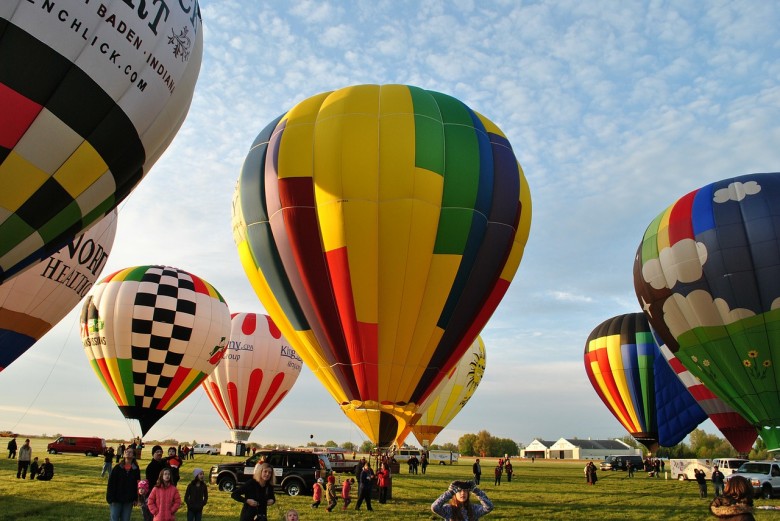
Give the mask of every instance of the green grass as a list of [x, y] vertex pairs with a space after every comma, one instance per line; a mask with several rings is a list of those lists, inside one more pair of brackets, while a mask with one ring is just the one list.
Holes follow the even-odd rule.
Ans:
[[[699, 498], [696, 483], [652, 478], [640, 473], [628, 480], [625, 472], [599, 472], [599, 482], [593, 487], [585, 483], [581, 462], [515, 460], [515, 476], [512, 482], [495, 486], [485, 473], [482, 486], [495, 505], [495, 509], [485, 520], [506, 520], [529, 519], [570, 521], [643, 520], [701, 520], [709, 517], [708, 502]], [[6, 451], [0, 458], [0, 520], [50, 521], [103, 520], [108, 519], [108, 507], [105, 501], [106, 478], [100, 478], [103, 458], [89, 458], [82, 455], [50, 455], [55, 467], [55, 478], [50, 482], [16, 480], [16, 460], [8, 460]], [[374, 502], [374, 512], [354, 511], [355, 491], [351, 508], [345, 512], [340, 508], [329, 515], [323, 507], [310, 509], [310, 497], [277, 495], [277, 504], [269, 510], [269, 520], [281, 520], [284, 510], [297, 508], [303, 520], [323, 520], [337, 518], [387, 520], [400, 519], [440, 519], [430, 511], [430, 504], [455, 479], [471, 479], [471, 458], [461, 458], [459, 466], [429, 466], [427, 475], [408, 475], [405, 464], [393, 479], [392, 500], [384, 506]], [[216, 521], [236, 521], [241, 505], [214, 487], [210, 487], [210, 500], [204, 511], [204, 519]], [[195, 460], [186, 460], [179, 488], [182, 494], [194, 468], [200, 467], [207, 471], [216, 462], [237, 460], [223, 456], [197, 455]], [[46, 444], [52, 440], [32, 439], [33, 455], [44, 461]], [[760, 521], [780, 518], [780, 513], [756, 510], [756, 518]], [[482, 459], [483, 469], [492, 472], [492, 460]], [[780, 504], [777, 500], [757, 500], [755, 505]], [[132, 520], [141, 520], [140, 510], [135, 509]], [[149, 460], [147, 454], [141, 462], [142, 471]], [[183, 521], [187, 517], [182, 509], [177, 517]], [[8, 438], [0, 438], [3, 447]]]

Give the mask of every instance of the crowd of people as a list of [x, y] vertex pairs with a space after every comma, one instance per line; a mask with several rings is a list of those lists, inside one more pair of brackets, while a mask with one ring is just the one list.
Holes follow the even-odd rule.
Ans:
[[[205, 473], [202, 468], [195, 468], [182, 496], [178, 488], [185, 460], [192, 454], [185, 446], [169, 447], [166, 456], [160, 444], [151, 449], [152, 457], [143, 469], [136, 457], [144, 445], [138, 440], [127, 445], [121, 444], [116, 449], [107, 448], [104, 454], [101, 476], [108, 474], [106, 495], [111, 521], [129, 521], [134, 507], [140, 507], [144, 521], [174, 521], [178, 512], [185, 504], [187, 521], [201, 521], [209, 496]], [[376, 455], [378, 470], [374, 471], [368, 459], [362, 458], [356, 465], [355, 478], [343, 479], [339, 491], [333, 474], [318, 479], [313, 488], [311, 508], [318, 508], [324, 500], [328, 512], [335, 510], [341, 499], [343, 511], [351, 505], [353, 489], [357, 487], [355, 510], [360, 511], [364, 504], [367, 511], [373, 511], [372, 498], [374, 487], [378, 487], [378, 500], [381, 505], [387, 503], [391, 486], [391, 467], [395, 462], [391, 454]], [[492, 511], [495, 505], [479, 487], [482, 470], [480, 459], [476, 458], [472, 467], [473, 480], [453, 482], [431, 505], [431, 510], [446, 520], [463, 519], [476, 520]], [[727, 480], [716, 465], [709, 480], [713, 485], [715, 497], [708, 507], [713, 516], [736, 521], [753, 520], [753, 487], [743, 477], [736, 475]], [[234, 489], [230, 497], [242, 504], [239, 521], [267, 520], [268, 508], [276, 503], [274, 468], [262, 461], [255, 466], [252, 478]], [[42, 463], [33, 457], [29, 438], [19, 446], [15, 435], [8, 443], [8, 459], [17, 459], [17, 479], [52, 480], [55, 467], [47, 456]], [[514, 473], [511, 458], [498, 458], [494, 473], [494, 486], [500, 486], [503, 475], [509, 483]], [[598, 480], [597, 466], [591, 460], [584, 467], [585, 481], [594, 486]], [[701, 498], [707, 498], [707, 474], [696, 469], [695, 476]], [[663, 467], [663, 461], [647, 458], [644, 467], [649, 476], [657, 475]], [[285, 521], [299, 521], [299, 514], [295, 509], [286, 511]], [[421, 465], [423, 475], [427, 458], [424, 454], [414, 466]], [[415, 473], [410, 462], [410, 473]], [[629, 474], [634, 469], [628, 464]], [[115, 457], [120, 459], [112, 466]]]

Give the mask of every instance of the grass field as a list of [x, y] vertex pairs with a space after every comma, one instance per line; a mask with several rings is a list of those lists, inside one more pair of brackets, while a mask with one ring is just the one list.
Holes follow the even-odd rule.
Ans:
[[[586, 485], [580, 462], [514, 460], [515, 477], [512, 482], [495, 486], [491, 475], [494, 461], [483, 459], [484, 477], [482, 486], [495, 505], [495, 509], [485, 520], [514, 520], [521, 519], [573, 521], [642, 520], [701, 520], [709, 518], [708, 501], [699, 499], [696, 483], [645, 477], [641, 472], [629, 480], [624, 472], [599, 472], [599, 482], [594, 486]], [[55, 478], [50, 482], [16, 480], [16, 460], [9, 460], [5, 451], [0, 458], [0, 520], [51, 521], [108, 520], [108, 507], [105, 501], [106, 478], [101, 478], [102, 458], [89, 458], [82, 455], [50, 455], [55, 467]], [[338, 518], [387, 520], [420, 519], [440, 519], [430, 511], [430, 504], [455, 479], [471, 479], [472, 458], [461, 458], [459, 466], [430, 466], [426, 475], [407, 475], [405, 465], [393, 480], [392, 499], [385, 506], [374, 502], [374, 512], [354, 511], [354, 501], [348, 511], [337, 510], [330, 514], [322, 508], [310, 509], [310, 497], [277, 495], [277, 504], [269, 510], [269, 520], [281, 520], [285, 509], [297, 508], [303, 520], [321, 520]], [[214, 487], [210, 487], [210, 500], [204, 511], [203, 520], [234, 521], [238, 519], [241, 505]], [[182, 495], [195, 467], [202, 467], [207, 473], [213, 463], [237, 459], [220, 456], [197, 455], [195, 460], [186, 460], [179, 488]], [[47, 439], [32, 439], [33, 455], [43, 461]], [[780, 511], [756, 510], [758, 521], [780, 520]], [[780, 505], [780, 500], [756, 500], [756, 505]], [[142, 520], [141, 513], [135, 509], [132, 520]], [[141, 462], [142, 472], [149, 460], [146, 455]], [[176, 517], [185, 521], [186, 515], [183, 509]]]

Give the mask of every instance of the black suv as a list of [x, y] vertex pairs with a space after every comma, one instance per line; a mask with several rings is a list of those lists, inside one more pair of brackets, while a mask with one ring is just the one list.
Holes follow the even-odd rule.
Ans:
[[281, 489], [290, 496], [296, 496], [302, 493], [311, 493], [313, 485], [319, 477], [325, 478], [331, 471], [330, 463], [326, 455], [300, 451], [274, 450], [259, 451], [247, 460], [233, 463], [223, 463], [212, 467], [210, 473], [210, 483], [218, 485], [220, 490], [231, 492], [235, 489], [237, 484], [242, 484], [252, 478], [255, 465], [262, 460], [271, 465], [274, 469], [276, 487]]

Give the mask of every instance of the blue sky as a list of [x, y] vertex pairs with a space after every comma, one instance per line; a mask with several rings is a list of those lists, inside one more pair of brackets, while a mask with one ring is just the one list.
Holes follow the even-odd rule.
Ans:
[[[639, 311], [632, 283], [633, 256], [647, 224], [681, 195], [713, 181], [748, 173], [780, 170], [780, 48], [776, 35], [780, 5], [773, 2], [673, 2], [363, 1], [310, 1], [202, 0], [205, 55], [188, 118], [170, 147], [120, 209], [117, 237], [104, 274], [127, 266], [162, 263], [188, 270], [208, 280], [223, 294], [232, 312], [264, 312], [242, 272], [230, 230], [230, 202], [241, 165], [255, 136], [267, 123], [300, 101], [317, 93], [359, 83], [407, 83], [453, 95], [496, 122], [508, 136], [529, 182], [533, 203], [531, 234], [522, 263], [507, 295], [482, 333], [488, 355], [485, 376], [474, 397], [436, 442], [456, 442], [461, 435], [482, 430], [527, 444], [535, 437], [611, 438], [627, 434], [594, 393], [583, 370], [583, 346], [591, 330], [610, 316]], [[0, 428], [27, 433], [56, 433], [130, 437], [132, 431], [89, 367], [78, 336], [77, 310], [0, 375]], [[365, 435], [353, 426], [307, 368], [283, 403], [253, 433], [251, 441], [302, 444], [310, 439], [361, 442]], [[200, 389], [153, 427], [149, 437], [216, 442], [228, 438], [228, 430]], [[708, 422], [702, 426], [713, 434], [718, 431]]]

